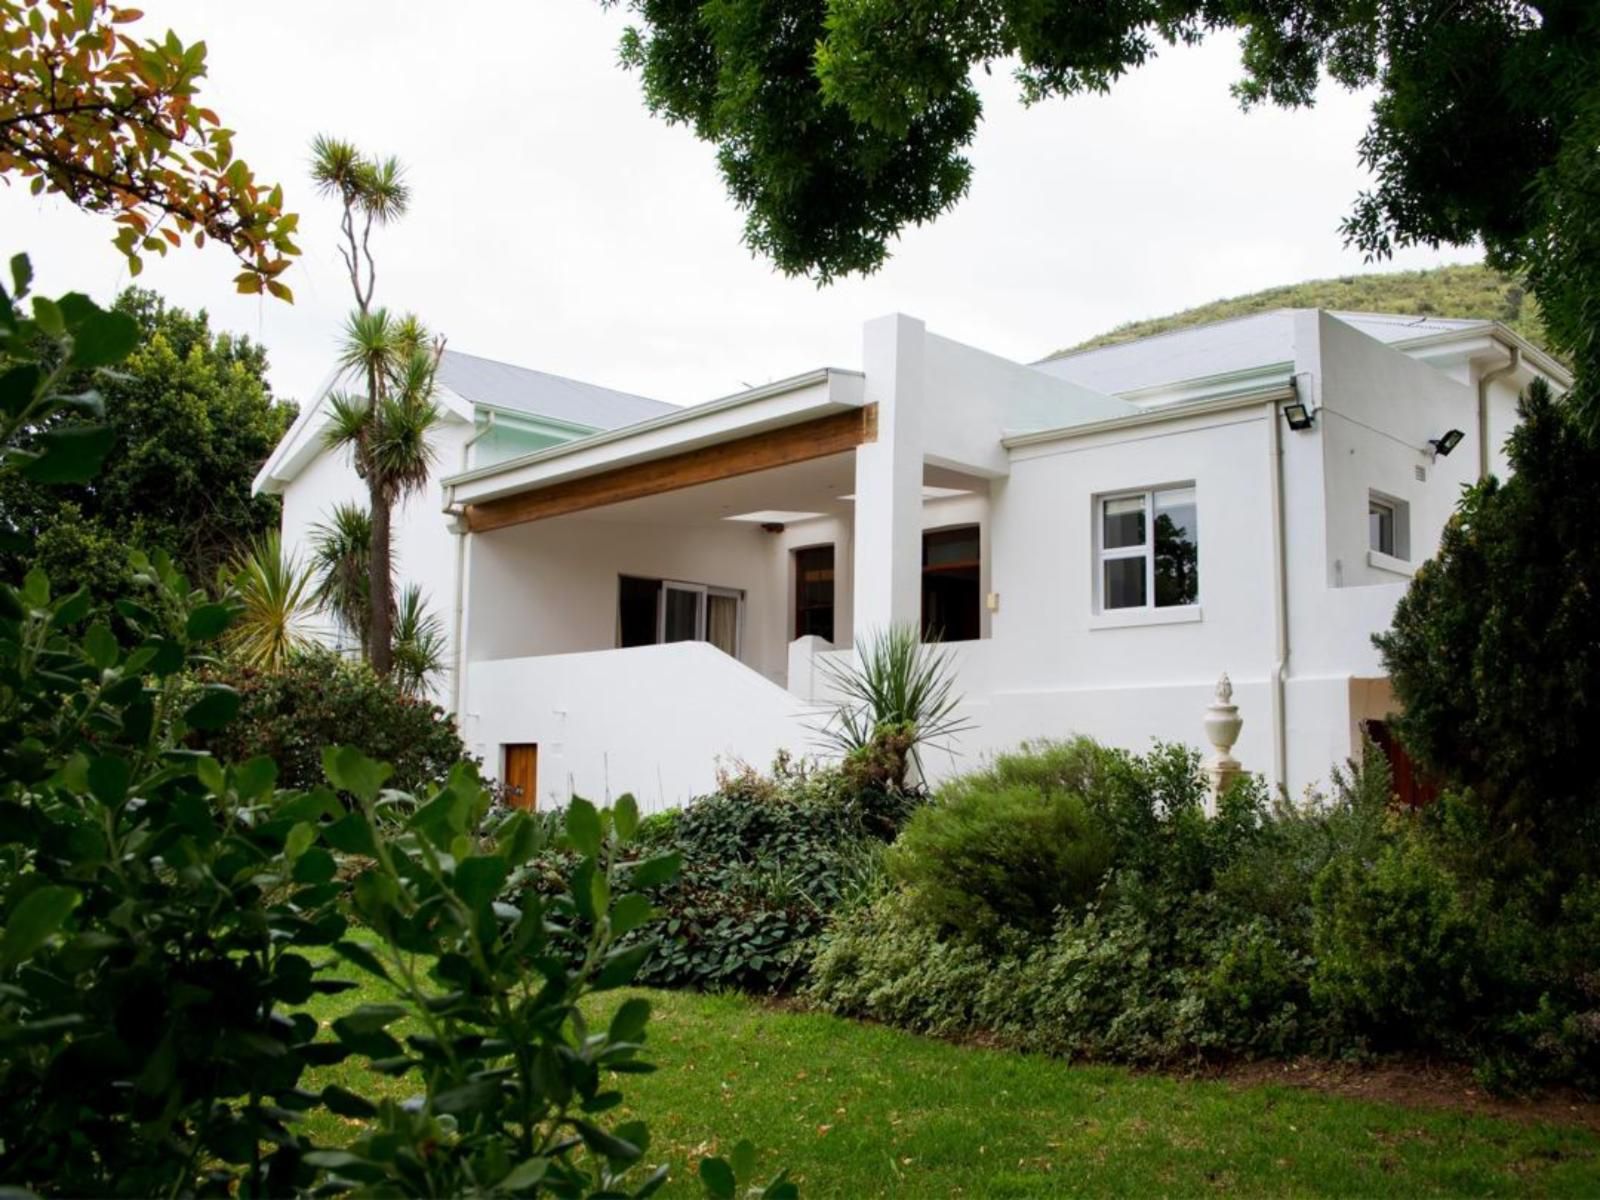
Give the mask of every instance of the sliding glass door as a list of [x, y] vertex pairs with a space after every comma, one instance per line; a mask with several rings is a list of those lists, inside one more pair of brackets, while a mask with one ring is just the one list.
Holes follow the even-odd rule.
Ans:
[[[741, 646], [743, 595], [738, 590], [685, 582], [668, 580], [658, 582], [659, 600], [655, 606], [656, 620], [654, 641], [661, 643], [688, 641], [706, 641], [737, 659]], [[619, 625], [625, 637], [630, 626], [629, 615], [630, 590], [628, 577], [624, 577]], [[624, 641], [623, 644], [641, 644], [637, 641]]]

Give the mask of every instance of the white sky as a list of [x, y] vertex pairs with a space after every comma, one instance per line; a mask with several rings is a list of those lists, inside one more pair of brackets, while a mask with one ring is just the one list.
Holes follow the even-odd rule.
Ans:
[[[235, 150], [265, 179], [281, 182], [301, 221], [303, 258], [286, 274], [296, 305], [233, 294], [234, 261], [224, 249], [184, 250], [148, 264], [140, 282], [268, 345], [277, 393], [304, 400], [323, 376], [351, 295], [335, 251], [337, 210], [314, 195], [306, 177], [307, 144], [324, 131], [409, 164], [413, 212], [377, 237], [378, 303], [419, 312], [454, 348], [686, 404], [823, 365], [856, 366], [862, 321], [895, 310], [922, 317], [934, 331], [1026, 361], [1121, 323], [1276, 284], [1370, 269], [1340, 241], [1336, 226], [1363, 182], [1355, 151], [1370, 99], [1327, 86], [1315, 111], [1239, 113], [1226, 88], [1239, 72], [1232, 42], [1169, 51], [1102, 98], [1077, 98], [1024, 109], [1004, 72], [985, 82], [986, 120], [971, 151], [976, 173], [968, 199], [932, 226], [909, 231], [879, 275], [826, 287], [778, 275], [741, 245], [742, 216], [726, 198], [710, 147], [645, 112], [636, 78], [616, 66], [616, 44], [627, 17], [592, 0], [458, 0], [444, 8], [343, 0], [275, 0], [269, 5], [193, 0], [146, 0], [138, 33], [207, 41], [211, 73], [203, 97], [237, 133]], [[129, 281], [107, 222], [16, 186], [0, 189], [0, 252], [30, 251], [42, 291], [84, 290], [106, 300]], [[1404, 252], [1387, 270], [1473, 260], [1461, 250]]]

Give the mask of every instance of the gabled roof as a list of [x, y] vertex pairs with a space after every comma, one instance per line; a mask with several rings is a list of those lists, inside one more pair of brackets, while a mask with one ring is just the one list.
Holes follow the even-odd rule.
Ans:
[[675, 405], [447, 348], [440, 361], [436, 379], [472, 404], [548, 418], [562, 423], [597, 429], [612, 429], [676, 411]]
[[[440, 401], [447, 420], [473, 421], [478, 407], [521, 414], [570, 428], [574, 434], [614, 429], [677, 412], [678, 406], [543, 372], [447, 349], [440, 359], [436, 380], [440, 387]], [[322, 450], [322, 433], [327, 424], [326, 398], [340, 384], [342, 376], [337, 371], [326, 378], [263, 465], [252, 484], [254, 492], [280, 493]]]

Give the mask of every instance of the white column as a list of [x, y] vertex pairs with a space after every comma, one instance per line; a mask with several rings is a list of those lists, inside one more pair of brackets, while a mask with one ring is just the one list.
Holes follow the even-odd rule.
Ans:
[[919, 411], [923, 399], [925, 328], [921, 321], [898, 314], [869, 321], [864, 330], [865, 399], [877, 405], [877, 440], [860, 446], [856, 451], [853, 556], [853, 635], [856, 643], [895, 624], [920, 622], [923, 447]]

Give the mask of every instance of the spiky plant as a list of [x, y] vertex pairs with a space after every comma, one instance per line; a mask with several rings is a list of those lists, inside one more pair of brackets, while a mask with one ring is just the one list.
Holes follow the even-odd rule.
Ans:
[[409, 206], [410, 194], [403, 166], [396, 157], [377, 159], [363, 154], [352, 143], [320, 134], [312, 142], [311, 177], [319, 193], [337, 199], [342, 205], [340, 253], [349, 274], [358, 308], [363, 314], [369, 310], [375, 281], [375, 268], [369, 244], [373, 226], [383, 226], [405, 214]]
[[902, 623], [857, 639], [854, 655], [824, 661], [824, 676], [835, 696], [831, 717], [818, 730], [824, 743], [852, 762], [876, 756], [882, 759], [870, 774], [893, 791], [903, 791], [912, 767], [919, 778], [924, 778], [921, 751], [925, 748], [947, 749], [950, 738], [972, 726], [956, 713], [963, 698], [956, 692], [954, 664], [947, 650], [923, 644], [917, 626]]
[[383, 309], [353, 314], [348, 322], [340, 366], [367, 380], [367, 394], [335, 393], [328, 398], [330, 424], [324, 436], [328, 445], [349, 450], [357, 472], [367, 485], [371, 526], [369, 564], [369, 633], [366, 642], [368, 659], [379, 676], [388, 676], [394, 664], [394, 602], [391, 533], [393, 507], [427, 484], [435, 458], [427, 436], [440, 417], [435, 397], [435, 374], [444, 343], [432, 338], [413, 316], [397, 320]]
[[356, 502], [336, 504], [325, 521], [314, 524], [311, 530], [311, 566], [317, 581], [313, 599], [318, 608], [332, 616], [357, 640], [365, 653], [370, 644], [371, 619], [370, 564], [371, 542], [371, 521], [369, 512]]
[[447, 646], [443, 621], [428, 610], [425, 596], [419, 585], [411, 584], [404, 588], [400, 597], [395, 624], [395, 659], [393, 680], [400, 689], [410, 695], [421, 695], [426, 693], [434, 678], [446, 669]]
[[260, 537], [234, 559], [223, 574], [241, 608], [224, 635], [224, 648], [247, 665], [269, 671], [280, 670], [292, 655], [311, 644], [303, 626], [312, 609], [314, 583], [311, 570], [284, 552], [279, 535], [275, 530]]

